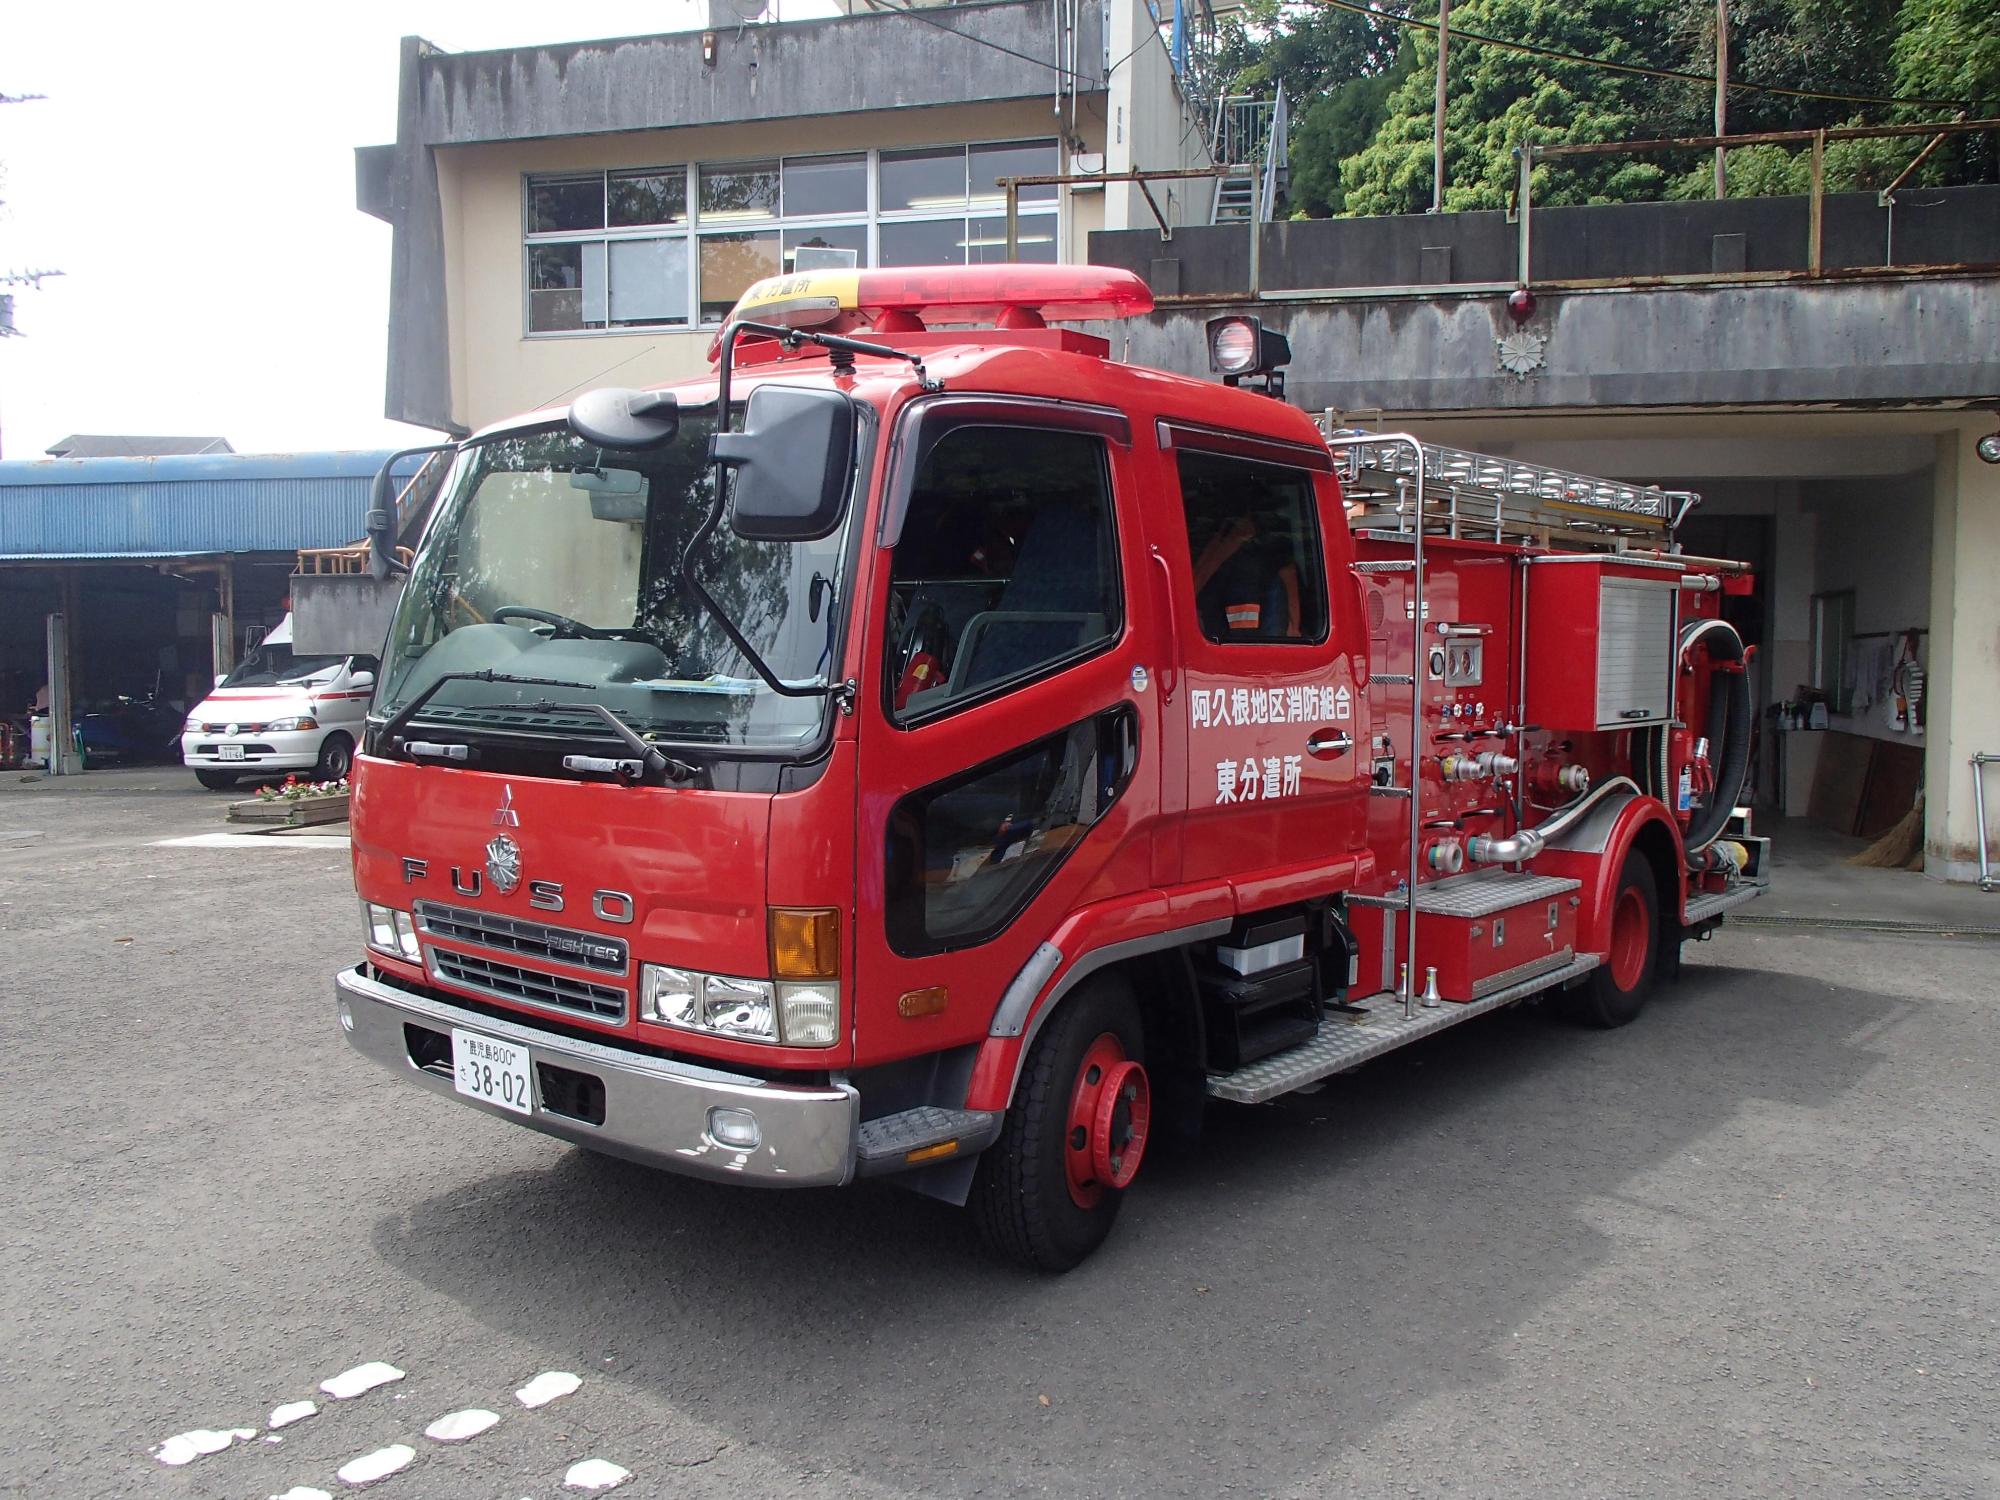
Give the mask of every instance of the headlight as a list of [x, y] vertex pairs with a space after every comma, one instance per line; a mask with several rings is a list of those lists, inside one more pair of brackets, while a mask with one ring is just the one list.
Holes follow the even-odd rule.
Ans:
[[265, 725], [268, 732], [288, 732], [313, 730], [319, 727], [315, 718], [309, 715], [300, 716], [271, 720]]
[[714, 975], [648, 964], [641, 967], [640, 1016], [645, 1021], [715, 1036], [804, 1047], [827, 1047], [836, 1041], [839, 1007], [837, 982], [797, 983]]
[[183, 733], [200, 733], [201, 723], [198, 717], [191, 716], [184, 722]]
[[365, 941], [368, 947], [388, 955], [398, 957], [413, 963], [421, 961], [421, 951], [411, 917], [408, 913], [363, 901], [362, 908]]

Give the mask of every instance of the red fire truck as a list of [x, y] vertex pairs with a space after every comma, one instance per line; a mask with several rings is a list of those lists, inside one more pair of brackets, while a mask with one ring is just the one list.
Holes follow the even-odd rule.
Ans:
[[[1741, 565], [1679, 552], [1674, 529], [1696, 497], [1439, 448], [1404, 436], [1321, 429], [1280, 396], [1285, 340], [1246, 316], [1208, 326], [1214, 383], [1118, 362], [1105, 339], [1049, 325], [1146, 313], [1145, 284], [1106, 267], [1002, 266], [801, 273], [754, 286], [715, 343], [715, 375], [659, 391], [601, 390], [462, 443], [395, 610], [354, 786], [351, 828], [367, 955], [337, 978], [338, 1019], [355, 1048], [416, 1085], [579, 1145], [696, 1176], [760, 1186], [832, 1186], [881, 1175], [970, 1207], [995, 1247], [1039, 1268], [1067, 1269], [1100, 1244], [1152, 1146], [1194, 1133], [1208, 1100], [1263, 1102], [1529, 996], [1595, 1027], [1629, 1023], [1682, 950], [1759, 890], [1763, 847], [1730, 827], [1750, 744], [1745, 646], [1720, 604], [1752, 583]], [[370, 529], [385, 542], [386, 481]]]

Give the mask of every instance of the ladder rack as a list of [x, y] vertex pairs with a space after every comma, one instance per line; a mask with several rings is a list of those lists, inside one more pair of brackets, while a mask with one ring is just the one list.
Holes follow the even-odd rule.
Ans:
[[1697, 494], [1605, 480], [1545, 466], [1356, 430], [1331, 428], [1331, 413], [1321, 424], [1331, 447], [1354, 529], [1410, 534], [1417, 495], [1421, 493], [1426, 533], [1462, 539], [1617, 548], [1633, 540], [1663, 545], [1700, 498]]

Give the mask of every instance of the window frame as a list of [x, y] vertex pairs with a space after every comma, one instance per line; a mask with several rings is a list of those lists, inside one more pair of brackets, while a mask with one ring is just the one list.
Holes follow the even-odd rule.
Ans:
[[[970, 239], [974, 221], [1004, 217], [1004, 200], [972, 191], [971, 154], [984, 148], [1048, 146], [1060, 168], [1062, 145], [1059, 137], [1010, 137], [851, 150], [770, 154], [521, 174], [521, 338], [533, 340], [711, 331], [722, 327], [722, 319], [706, 319], [702, 313], [701, 242], [705, 236], [776, 233], [781, 272], [789, 236], [825, 230], [863, 230], [862, 267], [881, 268], [882, 228], [914, 223], [957, 223], [961, 240]], [[610, 323], [609, 244], [618, 240], [678, 241], [686, 266], [684, 314], [677, 320], [626, 324]], [[595, 327], [533, 329], [533, 249], [559, 245], [582, 245], [586, 268], [594, 245], [603, 265], [605, 319]], [[883, 209], [881, 191], [882, 155], [924, 150], [957, 151], [965, 164], [966, 197], [959, 209]], [[859, 157], [865, 172], [864, 205], [855, 210], [789, 215], [785, 212], [784, 177], [786, 163]], [[777, 212], [704, 223], [700, 208], [701, 174], [772, 162], [778, 166]], [[683, 185], [681, 217], [669, 224], [609, 225], [611, 179], [619, 176], [680, 174]], [[536, 231], [531, 223], [536, 186], [594, 180], [598, 181], [602, 227]], [[1056, 264], [1064, 263], [1069, 221], [1067, 195], [1053, 189], [1050, 199], [1021, 201], [1018, 217], [1022, 226], [1051, 225]], [[968, 264], [990, 263], [971, 259], [971, 249], [962, 245]]]
[[1110, 580], [1117, 609], [1116, 619], [1103, 637], [1041, 663], [1028, 672], [997, 680], [961, 698], [951, 698], [915, 715], [897, 710], [894, 699], [897, 684], [889, 659], [894, 646], [885, 625], [879, 661], [879, 701], [885, 722], [894, 730], [908, 732], [923, 729], [1038, 684], [1116, 649], [1132, 629], [1118, 510], [1118, 482], [1110, 445], [1130, 446], [1129, 420], [1116, 410], [1028, 398], [943, 396], [909, 403], [900, 420], [877, 541], [891, 553], [883, 577], [884, 595], [895, 587], [895, 561], [917, 476], [934, 449], [951, 435], [970, 429], [991, 429], [1017, 433], [1048, 432], [1095, 438], [1103, 484]]

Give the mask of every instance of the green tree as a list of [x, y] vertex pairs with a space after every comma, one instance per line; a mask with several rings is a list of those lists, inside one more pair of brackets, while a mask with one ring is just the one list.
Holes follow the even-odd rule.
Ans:
[[2000, 19], [1991, 0], [1905, 0], [1899, 10], [1897, 35], [1891, 50], [1895, 82], [1899, 95], [1961, 101], [1976, 117], [2000, 114]]
[[[1590, 65], [1505, 51], [1454, 34], [1447, 74], [1445, 209], [1455, 211], [1504, 207], [1511, 201], [1516, 171], [1511, 149], [1521, 143], [1604, 142], [1656, 134], [1668, 123], [1653, 91], [1638, 86], [1635, 77]], [[1655, 67], [1670, 48], [1665, 13], [1641, 0], [1470, 0], [1452, 7], [1452, 27], [1580, 56]], [[1369, 215], [1419, 212], [1429, 207], [1432, 194], [1432, 129], [1437, 40], [1426, 30], [1413, 37], [1411, 71], [1390, 93], [1382, 125], [1369, 145], [1341, 163], [1346, 212]], [[1660, 197], [1670, 170], [1650, 158], [1607, 157], [1544, 163], [1535, 167], [1535, 201], [1547, 204], [1615, 201]]]
[[1289, 200], [1295, 216], [1314, 218], [1341, 214], [1345, 210], [1346, 194], [1342, 174], [1343, 161], [1363, 149], [1374, 137], [1384, 117], [1390, 94], [1409, 71], [1411, 53], [1406, 47], [1400, 63], [1384, 73], [1350, 79], [1313, 98], [1299, 117], [1291, 138]]

